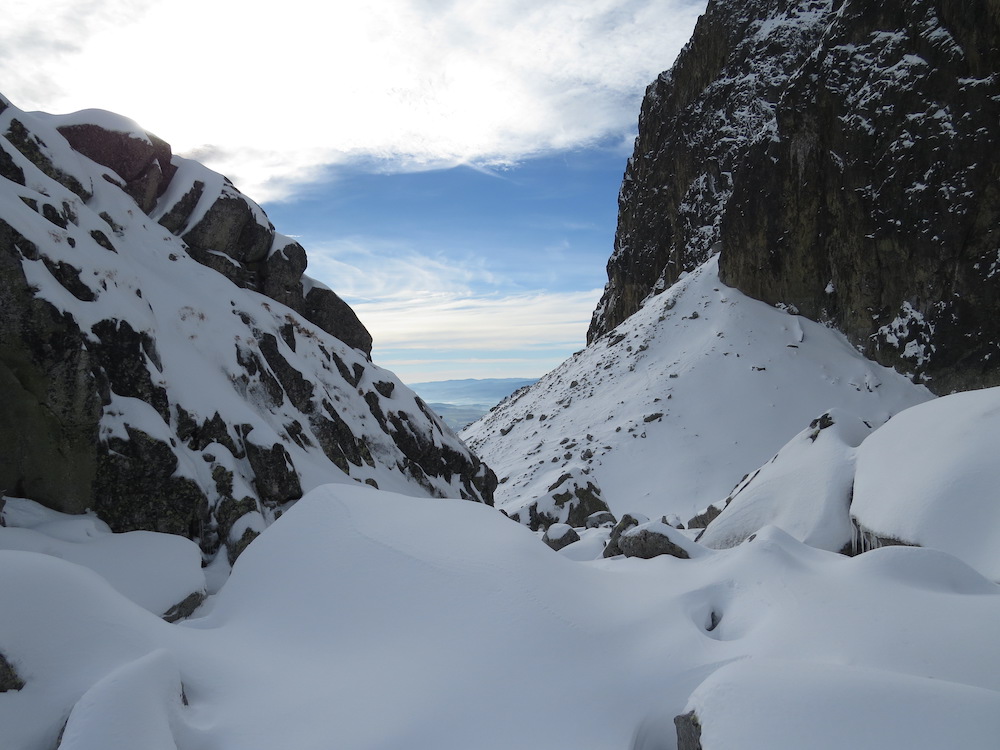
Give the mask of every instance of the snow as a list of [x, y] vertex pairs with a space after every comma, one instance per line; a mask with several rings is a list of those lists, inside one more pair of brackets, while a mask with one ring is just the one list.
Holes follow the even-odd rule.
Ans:
[[175, 734], [181, 734], [186, 727], [182, 717], [182, 689], [176, 665], [167, 651], [158, 649], [109, 673], [85, 693], [72, 709], [59, 746], [62, 750], [86, 750], [99, 747], [108, 750], [132, 750], [140, 747], [144, 750], [178, 750]]
[[751, 658], [724, 666], [697, 688], [687, 707], [701, 718], [703, 747], [717, 749], [795, 747], [817, 750], [840, 750], [846, 747], [927, 749], [950, 747], [986, 750], [995, 747], [1000, 725], [1000, 693], [930, 678], [908, 676], [837, 664], [810, 664]]
[[1000, 387], [949, 395], [903, 412], [865, 440], [859, 452], [852, 515], [863, 528], [882, 537], [892, 538], [949, 552], [974, 567], [991, 579], [1000, 582], [1000, 504], [996, 501], [1000, 478], [1000, 466], [995, 459], [995, 449], [1000, 441]]
[[[774, 527], [763, 528], [751, 542], [684, 561], [671, 557], [574, 562], [540, 544], [537, 535], [483, 505], [451, 500], [420, 500], [359, 486], [329, 485], [314, 490], [262, 533], [238, 559], [229, 580], [200, 615], [170, 626], [129, 602], [93, 572], [63, 560], [28, 552], [0, 551], [0, 650], [27, 683], [22, 690], [0, 693], [0, 720], [6, 749], [35, 750], [52, 747], [67, 716], [64, 746], [76, 750], [130, 747], [248, 750], [291, 746], [307, 750], [341, 747], [542, 748], [673, 747], [672, 717], [694, 707], [703, 715], [705, 747], [729, 747], [743, 717], [749, 734], [775, 750], [827, 747], [850, 733], [867, 748], [867, 739], [896, 731], [914, 748], [930, 748], [949, 727], [962, 748], [995, 743], [1000, 667], [993, 624], [1000, 615], [1000, 588], [945, 552], [905, 547], [882, 548], [853, 559], [807, 547]], [[808, 707], [793, 711], [782, 733], [785, 707]], [[898, 724], [912, 716], [916, 729]]]
[[55, 115], [39, 112], [32, 113], [33, 117], [51, 124], [54, 128], [84, 125], [94, 125], [108, 131], [122, 133], [148, 144], [151, 143], [147, 133], [134, 121], [122, 115], [110, 111], [92, 108], [82, 110], [69, 114]]
[[205, 592], [206, 582], [201, 566], [201, 552], [197, 545], [187, 539], [174, 535], [143, 531], [113, 534], [108, 526], [93, 515], [73, 516], [52, 511], [32, 501], [20, 498], [4, 498], [3, 520], [6, 526], [0, 526], [0, 550], [15, 550], [41, 553], [73, 562], [99, 574], [124, 596], [155, 615], [161, 615], [193, 593]]
[[560, 540], [568, 534], [572, 532], [572, 527], [567, 524], [561, 523], [557, 523], [551, 525], [547, 530], [547, 534], [548, 538], [554, 541]]
[[[290, 507], [246, 513], [231, 527], [230, 539], [260, 533], [231, 568], [223, 553], [202, 569], [199, 548], [187, 539], [150, 532], [115, 534], [94, 515], [64, 516], [23, 498], [4, 498], [0, 545], [0, 654], [26, 684], [0, 694], [0, 746], [5, 750], [197, 750], [372, 748], [674, 748], [674, 716], [696, 711], [705, 748], [993, 748], [1000, 730], [1000, 585], [1000, 470], [994, 456], [1000, 433], [1000, 388], [937, 398], [904, 377], [863, 359], [843, 337], [826, 327], [755, 301], [720, 283], [714, 258], [644, 304], [638, 313], [526, 391], [515, 394], [464, 434], [503, 478], [497, 504], [511, 513], [538, 499], [555, 514], [558, 478], [596, 487], [615, 513], [634, 512], [643, 530], [665, 535], [691, 558], [602, 558], [611, 528], [576, 529], [581, 539], [554, 553], [536, 534], [482, 504], [429, 498], [396, 468], [401, 456], [357, 397], [377, 381], [389, 382], [395, 406], [417, 416], [417, 397], [393, 376], [262, 295], [232, 286], [188, 257], [184, 243], [154, 222], [199, 180], [206, 185], [191, 228], [219, 195], [240, 197], [223, 177], [194, 162], [175, 157], [179, 173], [150, 219], [65, 145], [55, 127], [83, 121], [146, 138], [133, 122], [95, 110], [57, 118], [10, 109], [0, 115], [0, 133], [18, 116], [46, 141], [43, 151], [94, 194], [86, 203], [7, 148], [28, 182], [0, 195], [4, 220], [39, 244], [50, 261], [72, 263], [97, 299], [87, 303], [62, 287], [41, 260], [21, 264], [40, 296], [79, 321], [83, 332], [110, 318], [155, 336], [157, 352], [146, 352], [149, 379], [196, 418], [246, 425], [260, 444], [286, 441], [308, 494]], [[275, 336], [282, 357], [314, 379], [377, 462], [345, 472], [282, 434], [303, 413], [289, 403], [267, 404], [259, 380], [236, 385], [240, 356], [257, 355], [264, 335]], [[105, 439], [138, 429], [169, 444], [176, 420], [138, 399], [110, 392], [100, 426]], [[233, 472], [233, 497], [253, 494], [244, 466], [224, 445], [213, 443], [200, 452], [177, 445], [178, 475], [209, 480], [212, 464]], [[906, 303], [880, 335], [918, 366], [934, 353], [919, 344], [932, 316]], [[857, 49], [858, 65], [874, 65], [874, 79], [908, 80], [926, 67], [920, 58], [891, 56], [896, 36]], [[761, 76], [748, 76], [730, 135], [763, 138], [774, 113], [759, 94]], [[760, 23], [751, 42], [776, 43], [831, 12], [827, 0]], [[21, 198], [69, 205], [78, 221], [36, 232], [37, 216]], [[193, 617], [170, 625], [159, 616], [190, 594], [210, 594]], [[702, 508], [729, 503], [703, 533], [673, 528]], [[436, 444], [462, 445], [432, 418], [412, 426]], [[327, 349], [364, 372], [355, 387], [330, 367]], [[921, 546], [885, 545], [851, 558], [834, 553], [860, 538], [864, 549], [895, 540]], [[90, 234], [111, 233], [122, 252], [109, 253]], [[934, 109], [942, 134], [952, 126], [948, 111]], [[853, 93], [863, 103], [875, 95], [873, 84]], [[570, 534], [569, 525], [554, 524], [549, 539]], [[277, 235], [270, 252], [279, 252], [293, 240]], [[705, 224], [698, 242], [710, 243], [715, 228]], [[294, 348], [278, 331], [292, 328]]]
[[876, 426], [907, 407], [931, 399], [931, 393], [893, 371], [866, 360], [836, 331], [747, 297], [719, 282], [715, 257], [647, 304], [614, 330], [461, 433], [467, 442], [501, 478], [507, 478], [496, 491], [497, 505], [511, 512], [548, 493], [548, 488], [566, 471], [587, 472], [614, 514], [639, 511], [654, 519], [672, 513], [686, 520], [709, 505], [723, 501], [744, 476], [758, 469], [815, 418], [834, 407]]
[[855, 450], [870, 432], [870, 427], [855, 416], [838, 409], [819, 417], [781, 449], [774, 458], [754, 472], [735, 489], [727, 506], [697, 540], [710, 548], [730, 547], [740, 543], [766, 525], [776, 525], [806, 545], [837, 552], [848, 546], [853, 538], [850, 510], [854, 473]]
[[[100, 177], [107, 170], [73, 151], [55, 128], [87, 121], [121, 132], [139, 133], [134, 122], [95, 110], [60, 117], [20, 111], [11, 105], [0, 116], [0, 133], [5, 133], [15, 117], [45, 142], [42, 149], [60, 170], [77, 178], [92, 195], [86, 202], [38, 169], [11, 144], [3, 148], [25, 174], [25, 187], [6, 180], [0, 195], [0, 212], [6, 222], [38, 247], [40, 259], [20, 262], [28, 283], [37, 288], [37, 295], [74, 319], [85, 336], [96, 344], [95, 324], [127, 325], [152, 342], [145, 365], [152, 387], [162, 389], [170, 406], [167, 414], [132, 396], [111, 392], [101, 418], [100, 438], [128, 437], [128, 430], [139, 430], [172, 447], [178, 462], [177, 475], [195, 479], [201, 487], [215, 487], [211, 472], [217, 465], [233, 473], [235, 497], [256, 496], [247, 459], [235, 456], [221, 443], [199, 451], [177, 438], [180, 407], [198, 424], [217, 416], [227, 425], [243, 425], [254, 443], [268, 447], [277, 442], [285, 444], [305, 491], [324, 483], [377, 481], [380, 487], [405, 493], [458, 496], [462, 489], [459, 478], [431, 477], [426, 487], [401, 470], [405, 457], [376, 419], [362, 395], [372, 392], [384, 411], [406, 412], [414, 429], [434, 434], [433, 440], [462, 454], [467, 451], [456, 436], [433, 417], [425, 420], [415, 395], [391, 373], [370, 362], [367, 356], [322, 331], [286, 307], [254, 291], [240, 288], [189, 256], [185, 243], [156, 222], [199, 181], [205, 185], [201, 197], [182, 234], [195, 225], [222, 194], [245, 202], [263, 227], [269, 224], [256, 203], [238, 193], [223, 176], [189, 159], [173, 157], [177, 173], [149, 217], [121, 189]], [[359, 442], [368, 445], [374, 464], [349, 465], [346, 473], [326, 456], [310, 426], [309, 414], [324, 411], [324, 401], [346, 423]], [[286, 399], [274, 405], [263, 378], [274, 376], [260, 351], [260, 340], [274, 336], [279, 354], [297, 371], [308, 374], [314, 397], [304, 412]], [[44, 261], [79, 269], [79, 282], [93, 294], [93, 300], [81, 300], [54, 277]], [[25, 200], [70, 207], [75, 217], [64, 229], [41, 219]], [[335, 355], [350, 372], [362, 369], [357, 385], [347, 382], [333, 362]], [[375, 382], [393, 383], [391, 407], [374, 389]], [[111, 252], [94, 241], [94, 231], [107, 236], [118, 251]], [[251, 376], [242, 362], [255, 356], [261, 371]], [[302, 441], [294, 441], [287, 432], [295, 422], [303, 427]], [[290, 346], [281, 334], [292, 327], [295, 346]], [[274, 248], [288, 246], [288, 237], [276, 236]], [[303, 276], [307, 289], [316, 284]]]

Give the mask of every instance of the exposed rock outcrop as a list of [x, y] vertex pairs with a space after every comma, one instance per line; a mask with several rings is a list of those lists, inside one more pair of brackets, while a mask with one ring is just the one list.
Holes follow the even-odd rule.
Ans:
[[647, 88], [639, 118], [639, 133], [622, 182], [614, 251], [608, 263], [608, 282], [589, 329], [588, 342], [609, 331], [635, 312], [648, 295], [666, 290], [684, 272], [692, 270], [720, 248], [722, 217], [751, 144], [769, 138], [774, 124], [774, 107], [788, 81], [816, 46], [832, 13], [833, 0], [712, 0], [697, 24], [692, 37], [672, 67]]
[[925, 0], [712, 0], [674, 67], [649, 87], [642, 107], [639, 136], [623, 182], [615, 250], [608, 265], [609, 282], [588, 333], [591, 341], [634, 312], [646, 297], [663, 289], [717, 250], [722, 280], [746, 293], [838, 327], [865, 355], [919, 379], [939, 393], [1000, 383], [999, 255], [1000, 186], [1000, 2], [985, 0], [966, 3]]
[[590, 516], [603, 512], [610, 514], [609, 508], [601, 496], [601, 490], [594, 480], [584, 470], [575, 467], [560, 475], [548, 488], [547, 494], [526, 503], [516, 511], [509, 514], [512, 519], [528, 525], [532, 530], [547, 529], [553, 524], [566, 524], [575, 528], [586, 527]]
[[168, 144], [111, 113], [85, 112], [63, 117], [24, 113], [0, 99], [0, 307], [0, 380], [6, 396], [0, 403], [0, 489], [72, 514], [91, 508], [116, 531], [147, 529], [185, 535], [211, 553], [225, 544], [231, 559], [286, 505], [320, 482], [355, 480], [423, 494], [491, 502], [496, 477], [406, 386], [370, 361], [371, 337], [350, 308], [334, 293], [303, 275], [307, 256], [299, 244], [276, 233], [262, 210], [221, 176], [194, 162], [171, 155]]
[[827, 29], [822, 42], [787, 87], [776, 108], [776, 133], [752, 149], [736, 184], [723, 224], [720, 278], [765, 302], [790, 304], [807, 317], [832, 323], [873, 359], [919, 377], [939, 393], [1000, 383], [1000, 274], [1000, 157], [1000, 3], [983, 0], [969, 3], [917, 1], [876, 2], [846, 2]]

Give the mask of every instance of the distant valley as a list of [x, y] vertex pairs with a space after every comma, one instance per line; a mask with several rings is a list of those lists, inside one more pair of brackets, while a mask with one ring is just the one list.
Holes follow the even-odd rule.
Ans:
[[508, 378], [492, 378], [488, 379], [462, 379], [416, 383], [409, 385], [453, 430], [459, 431], [485, 415], [497, 404], [521, 388], [533, 385], [538, 379]]

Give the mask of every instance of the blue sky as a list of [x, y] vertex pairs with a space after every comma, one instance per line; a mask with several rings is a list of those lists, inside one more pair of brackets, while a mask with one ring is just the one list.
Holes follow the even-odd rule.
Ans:
[[[291, 228], [309, 252], [309, 274], [321, 279], [349, 301], [376, 336], [373, 357], [411, 382], [459, 377], [533, 377], [543, 374], [584, 345], [588, 320], [606, 279], [605, 265], [613, 243], [619, 185], [627, 156], [619, 143], [530, 159], [514, 167], [485, 170], [465, 166], [413, 173], [380, 174], [354, 170], [313, 188], [298, 200], [265, 204], [265, 210], [279, 229]], [[417, 325], [399, 326], [404, 318]]]
[[95, 107], [121, 113], [171, 143], [175, 153], [197, 159], [231, 178], [247, 195], [261, 203], [280, 232], [299, 238], [310, 257], [309, 273], [348, 299], [375, 337], [375, 360], [411, 382], [452, 378], [540, 376], [584, 344], [586, 327], [603, 285], [616, 222], [616, 198], [646, 85], [671, 65], [707, 0], [368, 0], [363, 3], [286, 0], [259, 13], [237, 0], [11, 0], [0, 28], [0, 77], [5, 95], [20, 108], [60, 113]]

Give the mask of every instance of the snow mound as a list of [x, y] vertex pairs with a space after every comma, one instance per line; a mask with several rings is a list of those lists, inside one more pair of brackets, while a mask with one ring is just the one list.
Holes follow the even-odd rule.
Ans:
[[701, 726], [701, 740], [704, 748], [809, 748], [813, 750], [840, 750], [846, 747], [933, 750], [944, 747], [986, 750], [996, 747], [996, 738], [1000, 732], [1000, 692], [945, 681], [836, 664], [806, 663], [753, 658], [723, 666], [697, 688], [686, 709], [695, 713]]
[[154, 614], [163, 615], [192, 595], [197, 598], [204, 595], [206, 588], [201, 551], [195, 543], [177, 535], [140, 531], [115, 534], [106, 524], [91, 514], [80, 516], [63, 514], [46, 508], [32, 501], [19, 498], [4, 498], [2, 518], [5, 525], [0, 525], [0, 549], [42, 553], [80, 565], [97, 573], [128, 599]]
[[870, 427], [860, 419], [839, 409], [824, 413], [783, 447], [773, 458], [741, 482], [726, 501], [727, 505], [698, 538], [699, 543], [714, 549], [736, 546], [765, 525], [775, 525], [807, 545], [836, 552], [850, 545], [853, 538], [850, 509], [854, 472], [855, 449], [870, 432]]
[[[995, 647], [995, 624], [1000, 617], [1000, 588], [948, 554], [900, 546], [850, 558], [807, 547], [775, 527], [764, 527], [749, 543], [683, 560], [663, 555], [649, 560], [618, 558], [579, 563], [546, 549], [535, 534], [481, 504], [403, 496], [361, 486], [327, 485], [312, 491], [260, 535], [236, 561], [231, 577], [198, 617], [170, 625], [130, 602], [93, 572], [51, 556], [0, 550], [0, 652], [26, 684], [0, 695], [0, 718], [5, 750], [52, 748], [68, 716], [64, 739], [73, 749], [131, 746], [257, 750], [291, 745], [302, 750], [326, 750], [333, 737], [341, 747], [415, 748], [626, 747], [652, 716], [674, 718], [690, 705], [705, 712], [706, 729], [719, 704], [707, 688], [689, 698], [717, 670], [740, 660], [782, 660], [789, 676], [824, 674], [825, 665], [864, 665], [878, 676], [864, 686], [901, 685], [902, 691], [882, 691], [874, 704], [891, 716], [906, 715], [910, 699], [932, 682], [946, 707], [969, 695], [970, 722], [984, 715], [983, 693], [1000, 690], [1000, 656]], [[850, 716], [855, 684], [835, 676], [805, 684], [830, 715]], [[722, 672], [716, 684], [736, 684], [726, 710], [753, 713], [761, 701], [796, 690], [800, 682], [747, 691], [739, 675]], [[992, 722], [962, 728], [971, 748], [980, 736], [995, 740]], [[797, 734], [768, 746], [780, 750], [812, 747]]]
[[1000, 464], [996, 459], [996, 447], [1000, 442], [1000, 387], [950, 395], [902, 412], [870, 436], [859, 449], [852, 515], [871, 545], [895, 541], [935, 548], [951, 553], [995, 581], [1000, 581], [1000, 504], [996, 495], [1000, 482]]
[[103, 750], [176, 750], [180, 745], [175, 738], [175, 730], [184, 728], [182, 716], [182, 688], [177, 668], [168, 652], [159, 649], [113, 671], [94, 685], [75, 705], [68, 719], [59, 748], [63, 750], [88, 750], [99, 747]]

